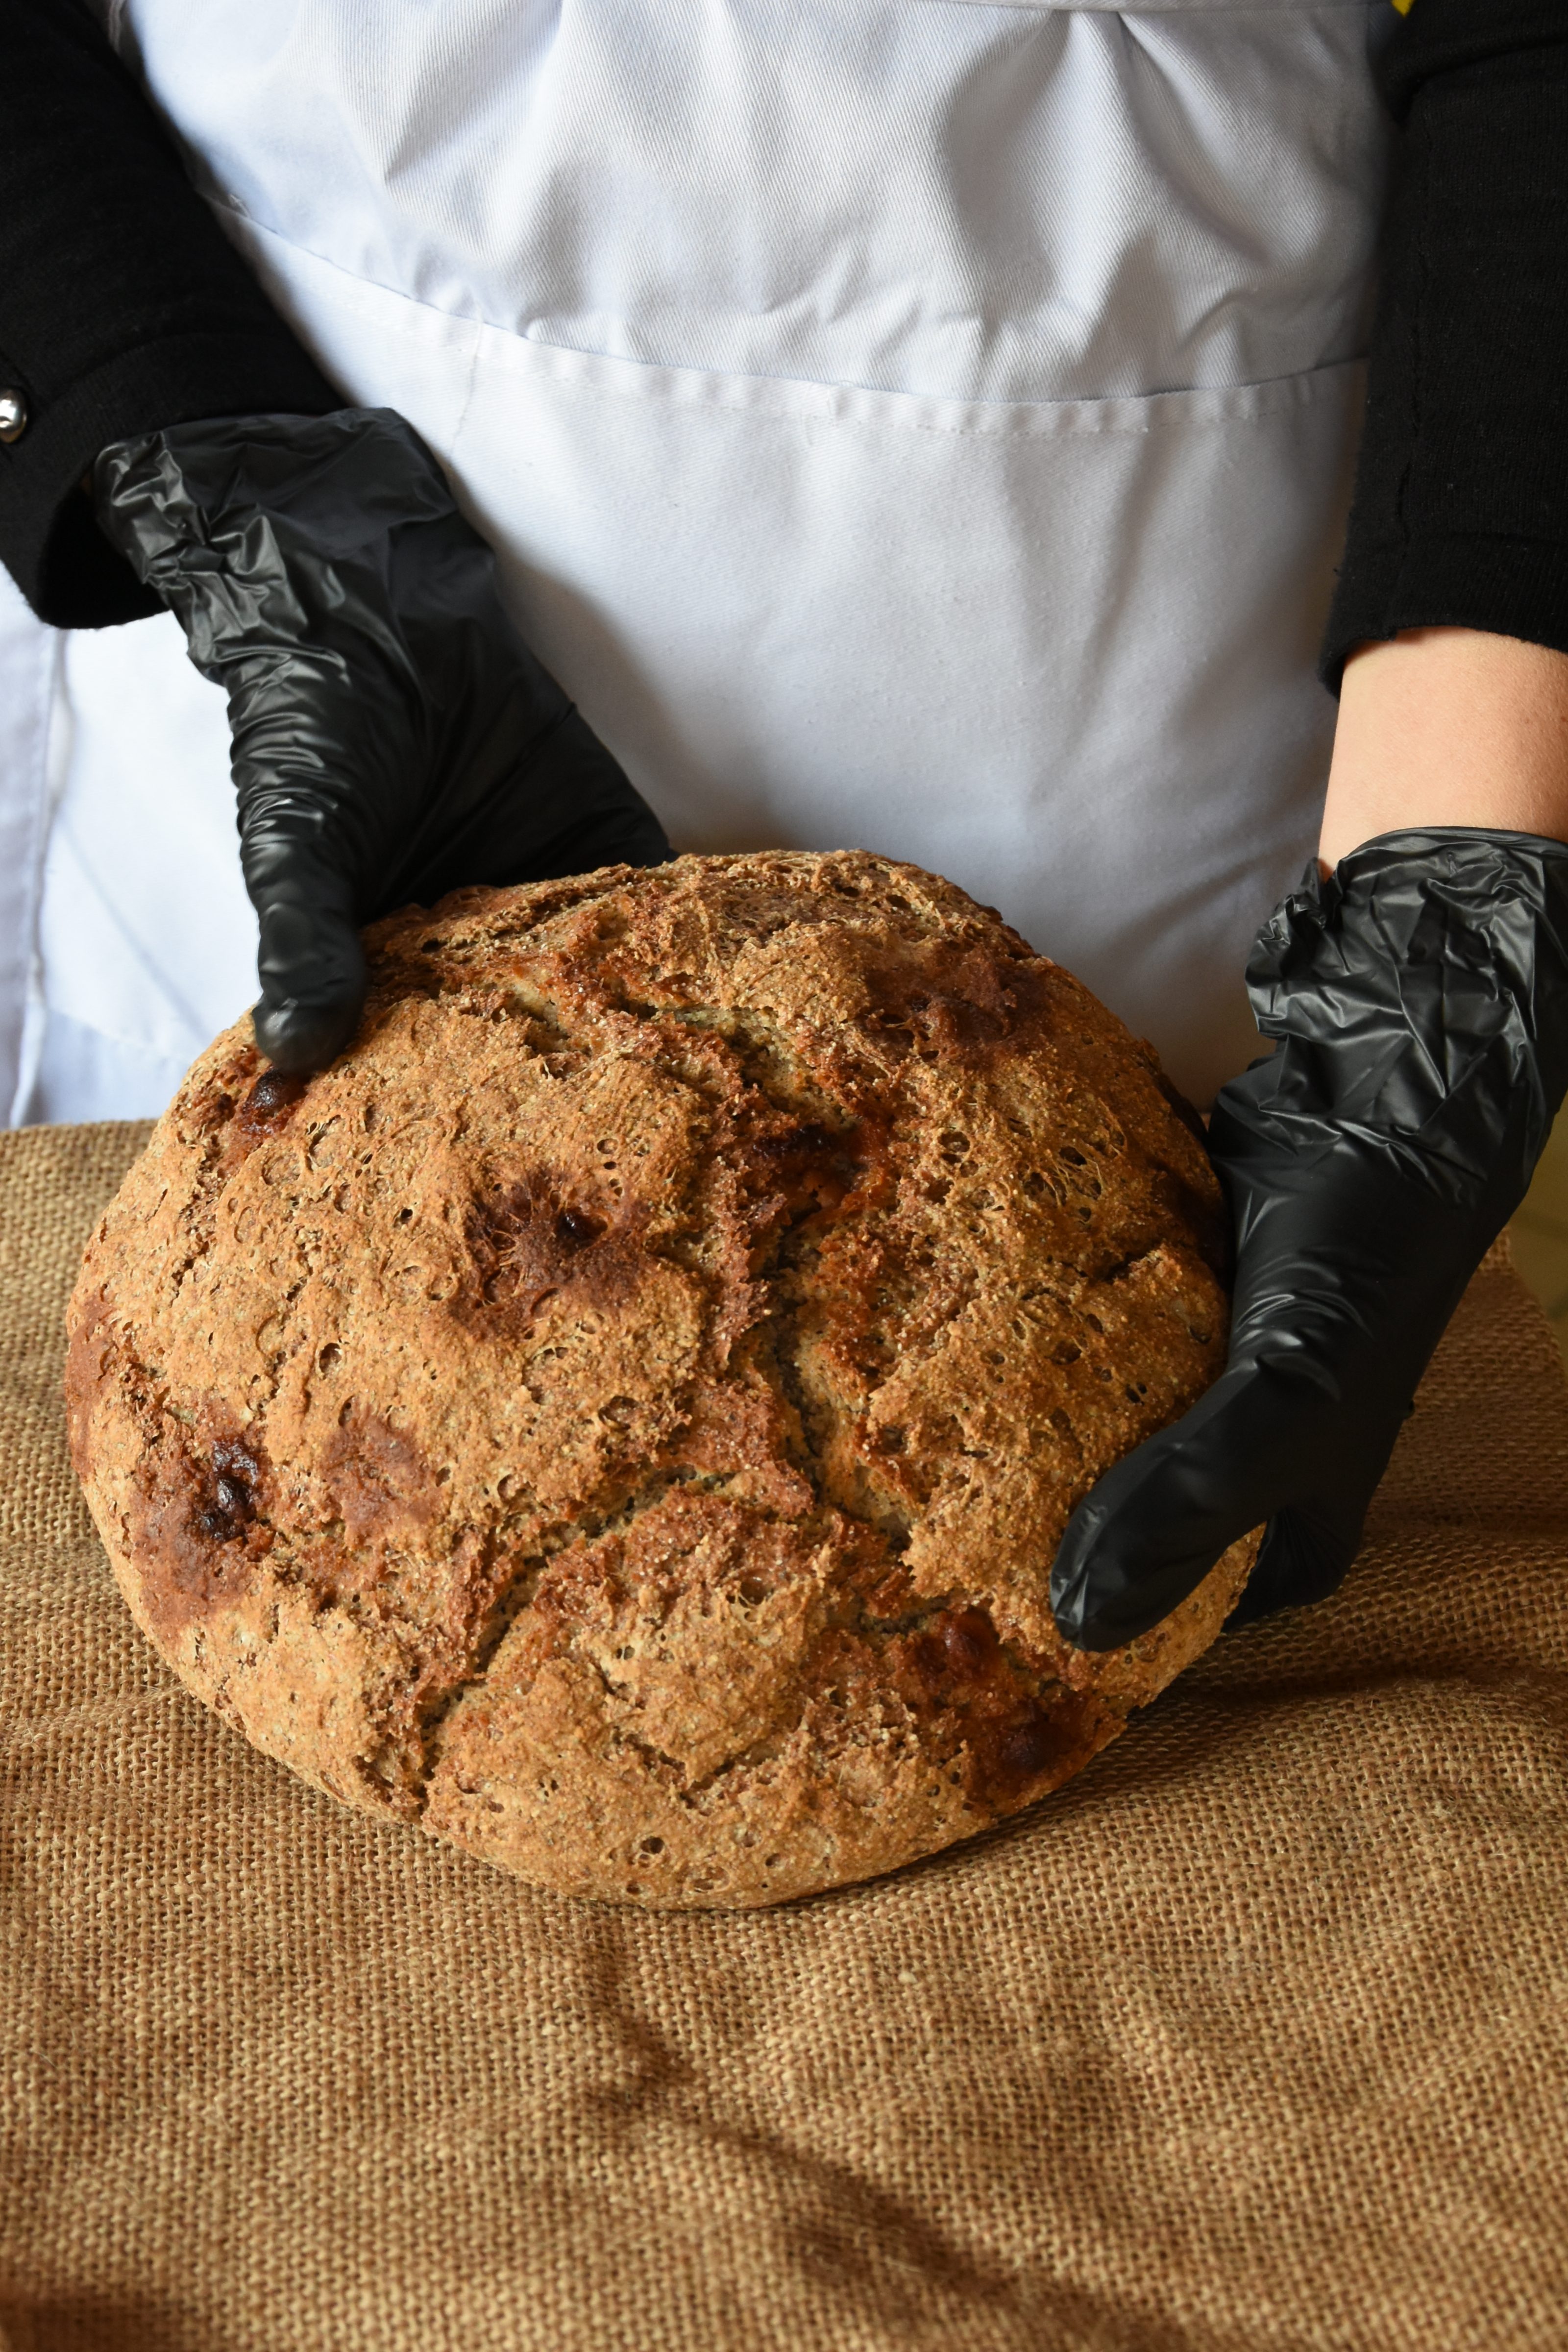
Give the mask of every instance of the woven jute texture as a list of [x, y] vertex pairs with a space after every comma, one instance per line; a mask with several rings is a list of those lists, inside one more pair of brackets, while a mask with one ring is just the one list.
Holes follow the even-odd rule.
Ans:
[[1314, 1612], [1227, 1637], [1079, 1780], [1029, 1815], [893, 1879], [769, 1915], [653, 1916], [571, 1904], [311, 1793], [205, 1715], [147, 1652], [116, 1596], [67, 1467], [57, 1397], [61, 1310], [76, 1255], [142, 1132], [105, 1127], [0, 1138], [5, 1310], [0, 1328], [4, 2152], [0, 2157], [0, 2334], [9, 2352], [1261, 2352], [1261, 2347], [1561, 2352], [1568, 2334], [1568, 1401], [1547, 1328], [1500, 1257], [1472, 1285], [1378, 1501], [1372, 1543], [1340, 1597]]

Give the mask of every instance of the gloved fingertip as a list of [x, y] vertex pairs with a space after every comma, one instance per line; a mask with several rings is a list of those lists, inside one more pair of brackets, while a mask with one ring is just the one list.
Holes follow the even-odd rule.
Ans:
[[327, 1066], [351, 1041], [364, 1005], [368, 979], [363, 950], [350, 910], [329, 895], [348, 896], [335, 877], [322, 877], [308, 868], [270, 878], [266, 892], [258, 892], [260, 998], [251, 1013], [258, 1045], [278, 1071], [300, 1076]]
[[1123, 1459], [1080, 1504], [1067, 1526], [1051, 1573], [1049, 1591], [1057, 1629], [1073, 1647], [1096, 1654], [1122, 1648], [1158, 1625], [1194, 1591], [1248, 1524], [1246, 1503], [1202, 1473], [1205, 1451], [1191, 1431], [1192, 1415]]
[[1060, 1637], [1071, 1647], [1089, 1654], [1100, 1654], [1122, 1647], [1137, 1635], [1103, 1625], [1093, 1614], [1083, 1609], [1052, 1610]]
[[1061, 1637], [1073, 1647], [1094, 1654], [1119, 1648], [1157, 1622], [1163, 1610], [1153, 1605], [1126, 1573], [1109, 1534], [1107, 1513], [1090, 1507], [1081, 1507], [1067, 1528], [1052, 1569], [1049, 1590], [1053, 1616]]
[[1077, 1650], [1098, 1654], [1121, 1648], [1160, 1622], [1165, 1612], [1158, 1607], [1152, 1612], [1117, 1610], [1107, 1614], [1099, 1607], [1092, 1583], [1087, 1580], [1058, 1606], [1053, 1604], [1053, 1616], [1061, 1638]]
[[629, 844], [623, 853], [625, 862], [644, 868], [651, 868], [675, 860], [677, 853], [659, 822], [648, 812], [646, 821], [640, 821], [633, 830]]
[[307, 1076], [327, 1066], [351, 1042], [363, 1010], [364, 992], [362, 987], [353, 996], [326, 1002], [293, 1000], [274, 1003], [262, 999], [252, 1009], [252, 1024], [258, 1047], [273, 1067], [288, 1076]]

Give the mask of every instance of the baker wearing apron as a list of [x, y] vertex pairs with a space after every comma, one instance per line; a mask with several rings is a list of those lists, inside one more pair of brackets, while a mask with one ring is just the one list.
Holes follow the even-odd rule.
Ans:
[[[1249, 1608], [1318, 1597], [1342, 1576], [1415, 1381], [1468, 1274], [1521, 1190], [1568, 1073], [1568, 857], [1534, 833], [1391, 835], [1285, 903], [1239, 979], [1258, 916], [1315, 845], [1334, 718], [1314, 665], [1349, 497], [1386, 130], [1370, 71], [1367, 0], [1155, 0], [1138, 11], [982, 0], [387, 2], [370, 47], [350, 0], [123, 0], [111, 29], [183, 144], [197, 187], [343, 404], [323, 415], [203, 419], [100, 451], [92, 489], [101, 531], [174, 616], [58, 649], [26, 751], [53, 812], [42, 874], [28, 1104], [35, 1117], [156, 1108], [113, 1096], [128, 982], [170, 1007], [142, 1075], [163, 1087], [222, 1015], [246, 933], [229, 856], [211, 830], [226, 688], [247, 886], [261, 916], [258, 1040], [283, 1068], [319, 1067], [351, 1034], [363, 981], [354, 928], [370, 912], [455, 886], [693, 849], [865, 845], [950, 874], [1094, 986], [1205, 1102], [1239, 1230], [1236, 1331], [1228, 1371], [1187, 1419], [1130, 1458], [1079, 1509], [1052, 1581], [1063, 1631], [1098, 1648], [1152, 1625], [1240, 1532], [1270, 1522]], [[165, 850], [172, 778], [198, 820], [173, 865]], [[1258, 1013], [1285, 1047], [1245, 1078]]]

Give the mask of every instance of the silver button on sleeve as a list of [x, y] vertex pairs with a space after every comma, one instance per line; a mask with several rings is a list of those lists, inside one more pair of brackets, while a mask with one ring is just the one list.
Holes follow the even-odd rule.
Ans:
[[25, 394], [16, 387], [0, 388], [0, 444], [13, 444], [20, 438], [26, 430], [28, 420], [28, 413]]

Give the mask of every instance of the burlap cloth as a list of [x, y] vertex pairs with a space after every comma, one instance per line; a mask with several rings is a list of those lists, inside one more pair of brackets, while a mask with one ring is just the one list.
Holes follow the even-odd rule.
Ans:
[[661, 1917], [569, 1904], [317, 1797], [206, 1716], [153, 1659], [117, 1598], [66, 1462], [58, 1398], [60, 1312], [78, 1251], [142, 1130], [97, 1127], [0, 1137], [5, 1314], [0, 1331], [0, 1681], [5, 1780], [0, 1988], [6, 2139], [0, 2176], [0, 2332], [12, 2352], [755, 2352], [816, 2346], [851, 2352], [1258, 2352], [1258, 2347], [1544, 2348], [1568, 2345], [1568, 1399], [1547, 1327], [1500, 1260], [1472, 1286], [1378, 1502], [1372, 1546], [1338, 1600], [1226, 1639], [1076, 1784], [1000, 1832], [889, 1881], [768, 1916]]

